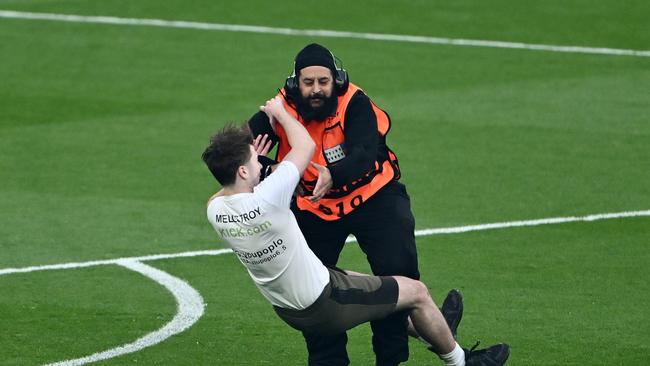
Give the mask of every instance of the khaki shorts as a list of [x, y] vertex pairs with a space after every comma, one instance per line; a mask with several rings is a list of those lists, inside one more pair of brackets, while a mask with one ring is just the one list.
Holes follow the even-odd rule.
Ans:
[[349, 275], [333, 269], [329, 269], [330, 275], [330, 281], [316, 301], [306, 309], [299, 310], [287, 309], [273, 306], [275, 311], [281, 319], [295, 329], [308, 333], [327, 335], [341, 333], [362, 323], [386, 317], [395, 311], [399, 293], [397, 281], [391, 277], [367, 276], [357, 276]]

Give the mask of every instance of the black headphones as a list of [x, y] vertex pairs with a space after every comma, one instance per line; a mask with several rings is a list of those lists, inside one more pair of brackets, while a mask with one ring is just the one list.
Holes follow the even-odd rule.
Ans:
[[[339, 95], [343, 95], [347, 91], [349, 84], [349, 77], [347, 71], [341, 67], [337, 63], [337, 59], [331, 51], [330, 52], [335, 67], [334, 74], [334, 91]], [[294, 67], [292, 71], [292, 74], [288, 76], [285, 82], [284, 89], [285, 92], [288, 97], [293, 98], [299, 95], [299, 84], [298, 79], [296, 75], [295, 64], [294, 60]]]

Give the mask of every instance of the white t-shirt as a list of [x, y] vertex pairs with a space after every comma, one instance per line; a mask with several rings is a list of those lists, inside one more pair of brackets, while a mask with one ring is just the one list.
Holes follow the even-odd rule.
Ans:
[[300, 177], [297, 167], [290, 161], [283, 161], [277, 167], [275, 171], [254, 188], [254, 193], [242, 193], [214, 198], [208, 205], [207, 212], [208, 220], [246, 268], [261, 293], [275, 306], [292, 309], [303, 309], [311, 305], [319, 296], [329, 280], [329, 271], [309, 248], [292, 212], [289, 208], [292, 195]]

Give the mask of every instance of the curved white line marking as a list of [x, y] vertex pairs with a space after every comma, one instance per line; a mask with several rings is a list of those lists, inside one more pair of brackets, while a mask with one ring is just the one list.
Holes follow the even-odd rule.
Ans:
[[131, 343], [102, 352], [96, 353], [85, 357], [48, 364], [47, 366], [76, 366], [107, 359], [138, 351], [144, 348], [157, 344], [174, 335], [182, 332], [192, 326], [203, 315], [205, 305], [200, 294], [186, 282], [167, 273], [137, 261], [124, 259], [116, 262], [116, 264], [137, 272], [154, 280], [166, 288], [173, 294], [178, 306], [178, 312], [171, 321], [158, 330], [144, 336]]
[[300, 29], [228, 24], [136, 18], [128, 18], [108, 16], [92, 16], [46, 13], [40, 13], [0, 10], [0, 17], [19, 19], [42, 20], [87, 23], [119, 25], [147, 26], [220, 31], [260, 33], [283, 35], [359, 39], [377, 41], [387, 41], [465, 46], [500, 48], [521, 49], [539, 51], [610, 55], [642, 57], [650, 57], [650, 50], [640, 50], [605, 48], [577, 46], [565, 46], [482, 40], [444, 38], [440, 37], [353, 32], [311, 29]]
[[[80, 365], [132, 353], [161, 342], [166, 339], [185, 330], [194, 324], [203, 314], [205, 305], [199, 293], [184, 281], [159, 270], [144, 264], [138, 261], [225, 254], [233, 252], [229, 249], [220, 249], [169, 254], [162, 254], [146, 256], [74, 263], [69, 263], [50, 265], [0, 269], [0, 275], [48, 270], [68, 269], [113, 264], [117, 264], [140, 273], [152, 279], [167, 288], [174, 296], [178, 305], [178, 312], [172, 321], [159, 330], [144, 336], [132, 343], [109, 350], [78, 359], [62, 361], [45, 366], [67, 366]], [[650, 210], [598, 214], [576, 217], [561, 217], [466, 226], [419, 230], [415, 231], [415, 236], [423, 236], [441, 234], [448, 234], [513, 227], [518, 227], [565, 223], [583, 221], [593, 221], [620, 218], [650, 216]], [[346, 242], [353, 242], [357, 240], [350, 236]]]

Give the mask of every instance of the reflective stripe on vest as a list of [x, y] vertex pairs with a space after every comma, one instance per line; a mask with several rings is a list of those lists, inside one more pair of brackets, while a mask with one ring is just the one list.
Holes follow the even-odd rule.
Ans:
[[[382, 161], [375, 161], [373, 169], [355, 181], [337, 189], [331, 190], [319, 201], [311, 202], [308, 196], [297, 196], [297, 205], [302, 210], [307, 210], [328, 221], [336, 220], [348, 214], [358, 207], [393, 179], [399, 179], [399, 169], [396, 157], [392, 151], [388, 150], [388, 160]], [[338, 97], [336, 113], [324, 121], [305, 123], [299, 115], [294, 107], [285, 101], [285, 109], [305, 126], [312, 139], [316, 144], [316, 149], [311, 161], [322, 166], [334, 165], [346, 155], [344, 147], [345, 112], [352, 97], [360, 88], [350, 82], [347, 92]], [[378, 132], [384, 137], [390, 128], [390, 119], [387, 114], [371, 101], [372, 108], [376, 116]], [[280, 161], [291, 151], [286, 134], [280, 125], [276, 123], [275, 127], [279, 142], [276, 160]], [[301, 187], [309, 193], [313, 190], [318, 178], [318, 172], [311, 164], [304, 172], [300, 182]]]

